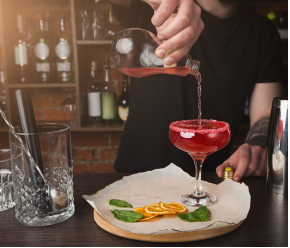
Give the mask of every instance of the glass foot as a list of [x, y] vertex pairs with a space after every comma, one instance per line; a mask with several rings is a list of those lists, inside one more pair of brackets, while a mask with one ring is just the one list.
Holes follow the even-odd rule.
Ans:
[[214, 194], [206, 192], [203, 192], [203, 194], [199, 196], [194, 195], [193, 193], [191, 194], [189, 194], [181, 195], [180, 199], [184, 204], [192, 206], [206, 206], [215, 204], [217, 202], [217, 198]]

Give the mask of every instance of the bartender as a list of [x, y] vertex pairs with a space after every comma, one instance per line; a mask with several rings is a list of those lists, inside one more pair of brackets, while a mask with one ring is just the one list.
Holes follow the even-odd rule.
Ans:
[[[142, 28], [152, 32], [163, 42], [156, 50], [156, 56], [163, 59], [167, 65], [173, 64], [186, 54], [190, 54], [192, 58], [201, 62], [200, 71], [202, 78], [202, 118], [224, 121], [230, 124], [232, 134], [230, 143], [223, 149], [210, 155], [204, 162], [203, 171], [215, 171], [220, 178], [224, 169], [229, 166], [234, 169], [234, 180], [239, 181], [242, 177], [251, 176], [265, 176], [265, 151], [271, 107], [273, 98], [282, 95], [284, 78], [283, 73], [282, 55], [279, 34], [274, 24], [269, 20], [256, 12], [243, 2], [236, 0], [111, 0], [115, 16], [119, 19], [124, 28]], [[197, 99], [197, 84], [193, 75], [184, 77], [169, 75], [153, 75], [142, 78], [131, 78], [131, 85], [132, 89], [129, 115], [123, 134], [114, 167], [117, 172], [141, 172], [166, 167], [169, 163], [174, 163], [185, 171], [194, 171], [194, 166], [190, 156], [172, 145], [168, 137], [168, 129], [171, 122], [187, 119], [197, 119], [198, 114]], [[251, 127], [244, 143], [231, 155], [232, 144], [237, 134], [246, 99], [249, 95], [250, 125]]]

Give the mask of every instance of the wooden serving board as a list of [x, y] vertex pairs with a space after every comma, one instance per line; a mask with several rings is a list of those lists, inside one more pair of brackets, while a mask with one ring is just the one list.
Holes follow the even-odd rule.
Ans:
[[130, 239], [151, 242], [162, 242], [166, 243], [179, 242], [184, 242], [195, 241], [213, 238], [219, 236], [223, 235], [232, 231], [239, 227], [242, 224], [244, 220], [238, 223], [238, 224], [215, 228], [203, 230], [184, 232], [180, 232], [164, 234], [143, 234], [133, 233], [116, 227], [111, 224], [98, 214], [98, 212], [94, 209], [94, 220], [100, 227], [108, 232], [118, 236]]

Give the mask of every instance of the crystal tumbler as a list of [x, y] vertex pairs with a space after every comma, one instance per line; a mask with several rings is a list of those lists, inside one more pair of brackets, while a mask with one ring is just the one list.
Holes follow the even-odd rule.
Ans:
[[[43, 184], [43, 180], [36, 171], [25, 152], [21, 147], [19, 140], [17, 140], [10, 130], [9, 134], [12, 167], [12, 175], [15, 193], [15, 218], [22, 224], [30, 226], [44, 226], [56, 224], [66, 220], [71, 217], [74, 213], [73, 182], [73, 172], [71, 154], [70, 126], [63, 124], [42, 124], [37, 126], [37, 133], [17, 133], [22, 140], [36, 140], [31, 137], [38, 136], [40, 147], [43, 166], [43, 175], [48, 183]], [[49, 197], [48, 185], [54, 185], [52, 186], [60, 192], [60, 200], [55, 201], [61, 206], [55, 206], [51, 201]], [[43, 206], [49, 206], [44, 209]]]
[[11, 170], [10, 149], [0, 149], [0, 212], [8, 209], [11, 208], [15, 205], [14, 200], [14, 191], [12, 182], [11, 171]]

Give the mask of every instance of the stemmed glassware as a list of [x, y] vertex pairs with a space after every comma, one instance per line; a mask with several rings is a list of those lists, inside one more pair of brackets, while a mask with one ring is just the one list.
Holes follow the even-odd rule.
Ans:
[[91, 10], [81, 9], [78, 14], [79, 18], [78, 23], [78, 35], [79, 39], [84, 40], [111, 40], [116, 33], [120, 30], [119, 23], [113, 15], [111, 9], [107, 15], [101, 9], [95, 10]]
[[79, 28], [81, 32], [81, 39], [84, 40], [88, 40], [90, 36], [90, 16], [87, 10], [85, 10], [81, 9], [79, 15]]
[[196, 179], [194, 192], [192, 193], [181, 195], [180, 200], [187, 205], [200, 206], [212, 205], [217, 201], [217, 197], [213, 194], [208, 192], [204, 192], [202, 188], [201, 177], [202, 165], [207, 156], [221, 149], [227, 145], [230, 140], [231, 134], [229, 124], [225, 122], [213, 120], [201, 120], [201, 125], [198, 124], [198, 120], [184, 120], [171, 123], [169, 127], [169, 138], [173, 145], [189, 154], [192, 158], [195, 164], [195, 175]]
[[96, 11], [93, 11], [92, 16], [92, 22], [91, 26], [92, 32], [92, 39], [95, 40], [100, 40], [104, 38], [103, 35], [104, 24], [103, 15], [100, 13]]

